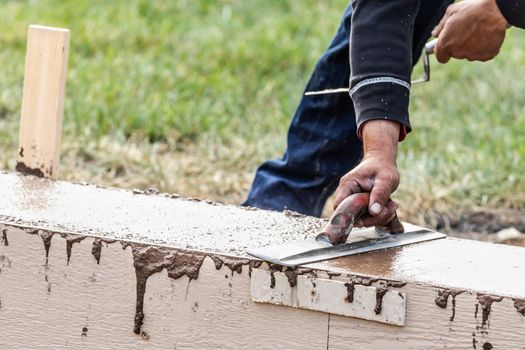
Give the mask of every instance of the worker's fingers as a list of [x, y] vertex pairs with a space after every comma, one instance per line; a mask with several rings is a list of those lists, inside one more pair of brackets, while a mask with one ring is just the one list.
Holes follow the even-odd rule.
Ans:
[[342, 201], [352, 194], [359, 193], [367, 191], [362, 188], [359, 181], [355, 178], [358, 176], [353, 176], [345, 175], [341, 180], [336, 192], [336, 195], [333, 208], [336, 209]]
[[383, 209], [388, 201], [392, 193], [397, 187], [399, 183], [399, 174], [396, 169], [390, 169], [390, 171], [386, 171], [377, 176], [375, 180], [374, 185], [370, 193], [369, 212], [373, 217], [380, 214]]
[[442, 63], [446, 63], [450, 60], [451, 56], [451, 55], [447, 48], [445, 43], [440, 38], [437, 43], [434, 50], [435, 55], [438, 62]]
[[337, 189], [335, 198], [333, 206], [334, 211], [338, 206], [339, 206], [342, 201], [353, 193], [349, 187], [343, 186], [340, 185]]
[[432, 36], [437, 38], [443, 29], [447, 20], [447, 15], [445, 15], [438, 24], [433, 30], [432, 32]]
[[393, 220], [396, 214], [396, 210], [398, 209], [398, 204], [390, 199], [381, 212], [375, 216], [365, 215], [356, 222], [354, 226], [359, 227], [386, 226], [389, 222]]

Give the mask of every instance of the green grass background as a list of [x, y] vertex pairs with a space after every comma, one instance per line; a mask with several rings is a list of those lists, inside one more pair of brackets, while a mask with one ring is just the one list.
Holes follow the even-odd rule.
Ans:
[[[254, 169], [264, 159], [280, 156], [284, 148], [287, 127], [313, 66], [328, 44], [337, 28], [348, 0], [315, 1], [311, 0], [185, 0], [167, 1], [139, 0], [14, 1], [0, 0], [0, 132], [1, 168], [13, 169], [16, 157], [27, 26], [33, 24], [67, 27], [72, 31], [60, 178], [126, 187], [156, 187], [165, 191], [235, 203], [241, 200], [248, 189]], [[517, 208], [525, 207], [525, 78], [525, 32], [511, 28], [500, 55], [489, 63], [452, 62], [440, 66], [433, 58], [431, 83], [413, 87], [411, 113], [414, 131], [400, 147], [399, 164], [403, 179], [396, 196], [408, 218], [426, 209]]]

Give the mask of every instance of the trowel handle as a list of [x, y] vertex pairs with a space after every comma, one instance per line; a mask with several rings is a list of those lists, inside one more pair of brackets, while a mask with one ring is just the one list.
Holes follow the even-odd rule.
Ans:
[[434, 52], [434, 50], [438, 40], [438, 38], [436, 38], [430, 41], [425, 44], [425, 51], [429, 54], [435, 53]]
[[[358, 193], [350, 196], [341, 202], [334, 212], [329, 221], [321, 233], [317, 236], [316, 240], [324, 240], [328, 241], [334, 245], [342, 244], [346, 242], [347, 238], [351, 231], [355, 222], [363, 215], [368, 213], [368, 207], [370, 195], [369, 193]], [[393, 233], [400, 233], [404, 231], [403, 225], [401, 224], [396, 215], [386, 226], [387, 230]]]

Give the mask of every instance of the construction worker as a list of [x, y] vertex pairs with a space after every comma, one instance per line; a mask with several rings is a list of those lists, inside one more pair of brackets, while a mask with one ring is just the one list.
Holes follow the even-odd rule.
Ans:
[[320, 216], [327, 199], [336, 189], [335, 207], [352, 193], [370, 192], [369, 214], [356, 224], [363, 226], [381, 226], [392, 218], [398, 206], [389, 197], [397, 189], [400, 179], [396, 164], [397, 145], [411, 130], [408, 112], [411, 71], [431, 34], [439, 39], [434, 51], [438, 61], [445, 64], [450, 58], [487, 61], [497, 55], [510, 25], [525, 28], [525, 0], [465, 0], [451, 5], [452, 0], [352, 0], [344, 15], [340, 26], [330, 46], [318, 62], [304, 91], [317, 91], [349, 86], [351, 92], [310, 96], [303, 96], [289, 127], [286, 152], [282, 158], [265, 162], [258, 169], [245, 205], [274, 210], [292, 210], [309, 215]]

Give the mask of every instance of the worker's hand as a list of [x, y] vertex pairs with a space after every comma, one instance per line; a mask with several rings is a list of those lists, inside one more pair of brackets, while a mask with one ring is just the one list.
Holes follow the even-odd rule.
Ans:
[[493, 58], [498, 54], [505, 37], [505, 32], [508, 27], [508, 23], [500, 11], [495, 0], [464, 0], [453, 4], [448, 7], [443, 18], [431, 34], [438, 39], [435, 49], [435, 53], [437, 60], [441, 63], [446, 63], [452, 58], [483, 61], [487, 61]]
[[362, 129], [364, 145], [364, 158], [360, 164], [341, 178], [336, 194], [334, 209], [338, 206], [343, 200], [352, 194], [366, 192], [370, 193], [369, 210], [369, 215], [364, 215], [354, 226], [384, 226], [393, 219], [398, 205], [390, 199], [390, 195], [397, 189], [400, 179], [396, 164], [397, 146], [400, 128], [398, 123], [386, 120], [373, 120], [366, 123]]

